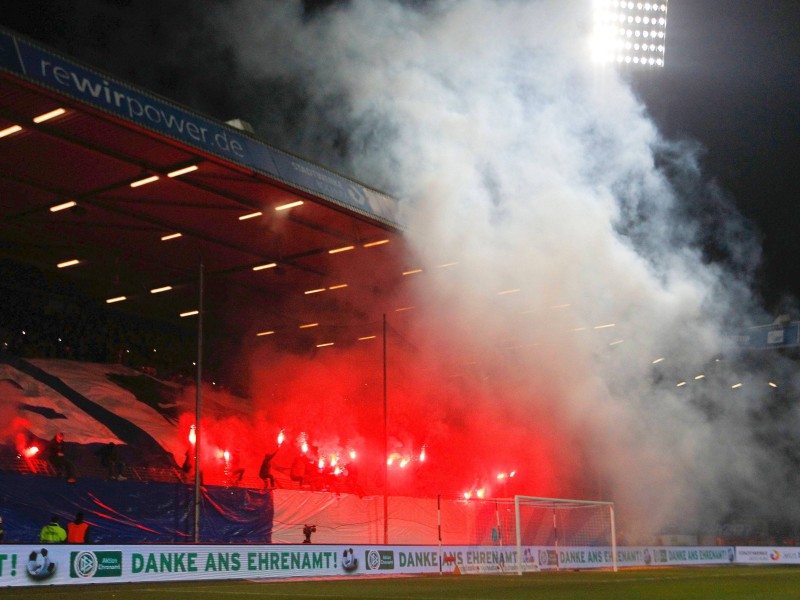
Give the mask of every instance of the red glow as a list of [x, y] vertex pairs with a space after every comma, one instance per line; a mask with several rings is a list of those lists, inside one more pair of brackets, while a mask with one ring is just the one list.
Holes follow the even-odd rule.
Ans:
[[[358, 457], [358, 469], [353, 468], [360, 486], [369, 493], [381, 492], [384, 475], [390, 478], [393, 492], [410, 495], [462, 494], [466, 486], [474, 496], [482, 485], [486, 496], [492, 481], [508, 484], [513, 472], [515, 491], [553, 497], [596, 497], [596, 490], [582, 488], [597, 479], [584, 476], [587, 463], [574, 422], [562, 417], [561, 396], [544, 374], [531, 393], [531, 374], [506, 370], [506, 361], [491, 366], [491, 379], [454, 378], [452, 371], [424, 349], [424, 339], [415, 337], [419, 355], [405, 355], [402, 348], [395, 348], [389, 366], [389, 406], [387, 439], [383, 438], [383, 416], [381, 355], [367, 345], [307, 356], [274, 353], [255, 356], [250, 389], [254, 390], [247, 413], [228, 409], [244, 403], [215, 389], [203, 390], [209, 400], [203, 419], [200, 459], [204, 475], [210, 482], [214, 468], [221, 469], [215, 448], [242, 448], [241, 460], [247, 479], [256, 477], [263, 454], [275, 451], [276, 438], [286, 441], [273, 460], [273, 473], [288, 480], [291, 466], [298, 456], [306, 456], [315, 472], [321, 456], [331, 475], [343, 460], [349, 463]], [[186, 449], [186, 437], [174, 443], [173, 452], [182, 463]], [[193, 418], [188, 410], [180, 419], [182, 435], [188, 431]], [[191, 407], [195, 391], [188, 387], [184, 404]], [[519, 468], [519, 472], [506, 469], [509, 463]], [[350, 463], [339, 468], [349, 473]], [[469, 410], [465, 410], [464, 399], [469, 398]], [[212, 406], [229, 407], [212, 412]], [[503, 479], [496, 476], [502, 469], [506, 474]]]

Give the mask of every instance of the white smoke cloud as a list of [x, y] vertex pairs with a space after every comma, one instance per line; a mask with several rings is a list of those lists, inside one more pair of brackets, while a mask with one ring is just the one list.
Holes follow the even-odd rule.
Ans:
[[[216, 17], [251, 78], [283, 83], [304, 96], [298, 114], [286, 115], [286, 135], [300, 153], [344, 170], [401, 198], [406, 236], [425, 275], [415, 282], [420, 311], [409, 331], [429, 370], [447, 379], [454, 364], [470, 364], [474, 394], [537, 416], [537, 426], [547, 428], [552, 420], [587, 457], [570, 476], [600, 481], [586, 494], [614, 499], [622, 507], [630, 533], [648, 533], [678, 522], [699, 528], [769, 489], [785, 493], [786, 464], [777, 464], [767, 439], [776, 428], [753, 417], [765, 408], [767, 389], [751, 392], [776, 364], [745, 375], [717, 357], [731, 353], [730, 327], [761, 319], [747, 279], [757, 266], [758, 248], [741, 234], [747, 227], [719, 192], [704, 185], [694, 147], [663, 139], [625, 80], [612, 70], [601, 70], [587, 60], [592, 3], [578, 0], [526, 1], [463, 0], [422, 3], [352, 0], [308, 16], [299, 1], [277, 3], [238, 2], [232, 11]], [[712, 202], [722, 218], [710, 235], [691, 204]], [[710, 261], [706, 250], [711, 242], [729, 258], [727, 263]], [[743, 376], [749, 384], [734, 393], [730, 386]], [[443, 270], [435, 267], [451, 260], [459, 264]]]

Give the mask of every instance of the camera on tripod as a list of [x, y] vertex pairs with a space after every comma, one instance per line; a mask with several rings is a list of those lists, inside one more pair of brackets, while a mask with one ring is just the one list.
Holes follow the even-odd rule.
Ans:
[[317, 528], [316, 525], [310, 525], [306, 524], [303, 528], [303, 534], [305, 537], [303, 543], [311, 543], [311, 537], [312, 533], [316, 532]]

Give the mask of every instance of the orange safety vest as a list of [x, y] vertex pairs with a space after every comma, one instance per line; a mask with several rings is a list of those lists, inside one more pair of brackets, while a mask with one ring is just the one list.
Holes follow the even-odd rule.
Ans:
[[70, 521], [67, 528], [67, 543], [85, 543], [86, 532], [88, 528], [88, 524], [85, 522], [78, 524]]

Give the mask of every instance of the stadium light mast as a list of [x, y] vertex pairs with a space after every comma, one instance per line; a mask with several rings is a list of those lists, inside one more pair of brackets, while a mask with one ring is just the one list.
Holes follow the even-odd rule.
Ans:
[[595, 62], [606, 64], [611, 63], [626, 66], [659, 68], [664, 67], [668, 5], [668, 0], [657, 0], [645, 2], [630, 0], [594, 0], [594, 28], [592, 38], [592, 57]]

